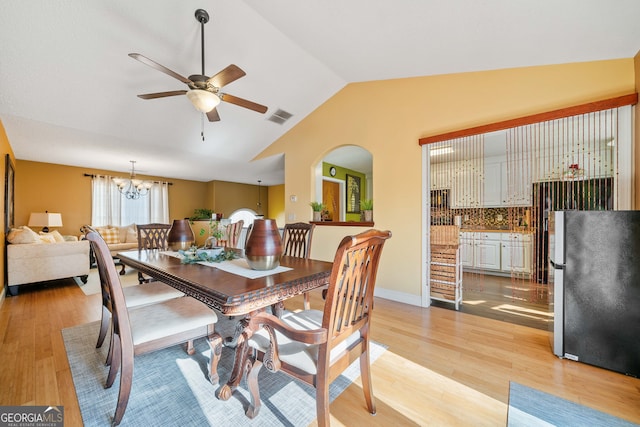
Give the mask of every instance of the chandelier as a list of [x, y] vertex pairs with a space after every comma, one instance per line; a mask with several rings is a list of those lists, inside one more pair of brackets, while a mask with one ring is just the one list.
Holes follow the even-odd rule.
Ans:
[[124, 195], [128, 199], [134, 200], [139, 198], [148, 194], [150, 189], [153, 185], [153, 182], [140, 180], [135, 178], [135, 168], [134, 170], [135, 161], [130, 161], [132, 165], [131, 168], [131, 174], [129, 179], [125, 178], [111, 178], [116, 185], [120, 193]]

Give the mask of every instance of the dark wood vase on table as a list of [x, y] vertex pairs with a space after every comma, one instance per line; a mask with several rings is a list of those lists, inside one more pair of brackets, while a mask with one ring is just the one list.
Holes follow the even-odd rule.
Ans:
[[169, 231], [167, 238], [167, 244], [169, 248], [174, 251], [189, 249], [195, 242], [195, 237], [189, 221], [190, 220], [184, 219], [182, 220], [174, 220], [171, 228]]
[[271, 219], [256, 219], [253, 223], [252, 229], [247, 241], [245, 249], [245, 256], [250, 267], [255, 270], [270, 270], [279, 266], [281, 256], [283, 251], [281, 237], [275, 220]]

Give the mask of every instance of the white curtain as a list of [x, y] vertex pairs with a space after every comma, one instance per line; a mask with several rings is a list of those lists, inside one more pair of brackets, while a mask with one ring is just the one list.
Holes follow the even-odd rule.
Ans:
[[121, 194], [110, 176], [93, 176], [92, 181], [92, 225], [94, 226], [139, 224], [154, 223], [169, 223], [168, 183], [154, 183], [148, 194], [135, 200], [127, 199]]

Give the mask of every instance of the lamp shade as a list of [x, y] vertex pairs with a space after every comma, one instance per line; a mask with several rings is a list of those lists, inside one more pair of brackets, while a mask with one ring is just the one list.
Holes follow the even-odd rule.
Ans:
[[205, 113], [210, 111], [214, 109], [220, 102], [220, 98], [215, 94], [206, 90], [198, 89], [192, 89], [187, 92], [187, 96], [197, 110]]
[[31, 213], [28, 224], [29, 227], [43, 227], [43, 231], [48, 231], [48, 227], [61, 227], [63, 226], [61, 214], [59, 213], [51, 213], [45, 212], [43, 213]]

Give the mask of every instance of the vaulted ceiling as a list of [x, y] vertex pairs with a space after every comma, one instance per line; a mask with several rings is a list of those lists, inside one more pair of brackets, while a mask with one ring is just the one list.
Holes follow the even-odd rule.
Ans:
[[[220, 180], [271, 185], [284, 182], [283, 157], [252, 161], [256, 155], [350, 82], [357, 82], [505, 68], [633, 57], [640, 48], [640, 3], [636, 0], [549, 0], [527, 1], [491, 0], [397, 0], [392, 2], [376, 0], [234, 0], [184, 1], [120, 0], [98, 1], [65, 0], [4, 1], [0, 15], [0, 115], [17, 159], [127, 172], [133, 159], [140, 174], [205, 181]], [[127, 56], [138, 52], [185, 77], [201, 73], [200, 25], [193, 15], [199, 7], [207, 10], [211, 18], [205, 26], [205, 74], [211, 76], [232, 63], [243, 69], [247, 75], [224, 87], [224, 92], [265, 105], [269, 109], [264, 115], [223, 101], [218, 108], [221, 121], [210, 123], [183, 95], [143, 101], [136, 94], [188, 89], [185, 84]], [[291, 119], [280, 125], [267, 119], [279, 109], [292, 113]]]

